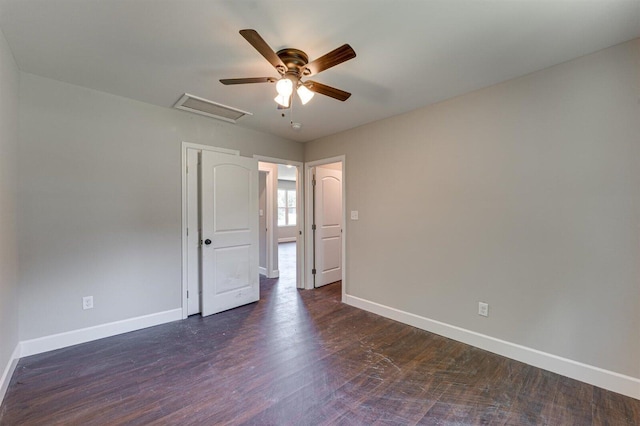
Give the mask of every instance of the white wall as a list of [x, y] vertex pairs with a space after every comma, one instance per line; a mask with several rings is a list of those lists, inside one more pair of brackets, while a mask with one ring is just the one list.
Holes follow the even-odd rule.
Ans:
[[11, 370], [12, 355], [18, 344], [18, 270], [17, 247], [17, 186], [18, 138], [19, 72], [1, 29], [0, 31], [0, 402], [2, 401]]
[[[23, 73], [21, 80], [19, 175], [21, 196], [19, 201], [20, 315], [20, 339], [25, 340], [179, 308], [181, 304], [181, 229], [180, 157], [181, 141], [237, 149], [245, 156], [262, 155], [301, 161], [303, 148], [300, 144], [235, 126], [231, 124], [167, 108], [163, 108]], [[94, 310], [81, 310], [81, 297], [94, 295]]]
[[[640, 39], [441, 103], [306, 144], [305, 162], [346, 154], [346, 210], [359, 210], [359, 220], [347, 222], [347, 293], [363, 299], [555, 355], [640, 379], [640, 170]], [[491, 304], [488, 319], [477, 315], [479, 300]]]

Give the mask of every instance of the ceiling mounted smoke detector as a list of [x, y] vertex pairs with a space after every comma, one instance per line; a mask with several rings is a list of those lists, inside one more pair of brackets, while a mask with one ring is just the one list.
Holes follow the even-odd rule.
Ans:
[[252, 113], [231, 107], [185, 93], [175, 104], [174, 108], [194, 113], [229, 122], [234, 123], [239, 119], [246, 115], [253, 115]]

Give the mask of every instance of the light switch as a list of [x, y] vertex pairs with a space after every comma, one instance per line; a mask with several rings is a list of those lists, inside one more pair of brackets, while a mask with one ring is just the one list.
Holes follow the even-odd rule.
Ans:
[[358, 218], [358, 211], [351, 211], [351, 220], [358, 220], [359, 216]]
[[261, 208], [259, 211], [259, 215], [261, 218], [264, 214], [264, 212]]

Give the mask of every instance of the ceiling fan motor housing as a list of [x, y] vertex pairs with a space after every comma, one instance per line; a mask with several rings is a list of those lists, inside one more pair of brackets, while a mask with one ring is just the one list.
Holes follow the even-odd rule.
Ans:
[[276, 54], [288, 68], [281, 74], [295, 75], [298, 79], [304, 75], [309, 75], [310, 71], [305, 68], [309, 61], [308, 56], [306, 53], [298, 49], [290, 48], [286, 48], [278, 51]]

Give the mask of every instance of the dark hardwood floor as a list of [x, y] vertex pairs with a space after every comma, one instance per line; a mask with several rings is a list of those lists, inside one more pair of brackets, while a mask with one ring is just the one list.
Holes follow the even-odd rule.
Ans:
[[0, 411], [1, 425], [84, 425], [151, 424], [360, 425], [367, 424], [398, 425], [422, 424], [437, 425], [606, 425], [640, 425], [640, 401], [616, 394], [508, 359], [341, 304], [340, 282], [308, 292], [295, 289], [294, 273], [282, 263], [280, 280], [261, 279], [262, 301], [206, 318], [193, 316], [188, 319], [21, 359]]

